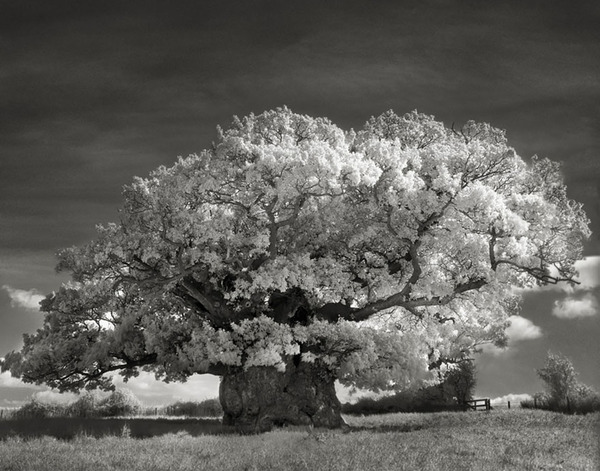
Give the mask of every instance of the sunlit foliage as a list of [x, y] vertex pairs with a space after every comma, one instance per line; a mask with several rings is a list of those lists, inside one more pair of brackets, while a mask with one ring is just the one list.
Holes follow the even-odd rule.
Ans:
[[196, 373], [222, 374], [231, 367], [272, 366], [284, 371], [292, 358], [321, 365], [345, 383], [375, 389], [403, 389], [421, 380], [434, 379], [431, 370], [447, 368], [485, 342], [503, 345], [507, 318], [519, 309], [513, 288], [575, 280], [574, 262], [581, 257], [583, 240], [589, 235], [588, 222], [581, 205], [568, 199], [558, 165], [540, 157], [526, 163], [508, 143], [504, 131], [483, 123], [467, 122], [461, 129], [448, 128], [430, 116], [415, 111], [401, 116], [390, 111], [369, 120], [361, 130], [345, 132], [326, 118], [311, 118], [282, 108], [234, 120], [229, 129], [221, 130], [212, 148], [136, 179], [124, 189], [120, 222], [99, 227], [94, 242], [60, 251], [58, 269], [72, 272], [72, 281], [46, 297], [41, 306], [47, 317], [38, 333], [26, 335], [23, 351], [7, 355], [3, 367], [25, 380], [73, 391], [86, 387], [112, 387], [105, 374], [118, 370], [126, 377], [135, 376], [139, 369], [154, 371], [161, 380], [182, 380]]

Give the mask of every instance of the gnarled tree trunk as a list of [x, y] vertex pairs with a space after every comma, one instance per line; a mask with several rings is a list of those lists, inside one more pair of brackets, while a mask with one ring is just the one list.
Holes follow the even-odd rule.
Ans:
[[268, 431], [274, 426], [291, 425], [311, 425], [316, 427], [337, 428], [346, 425], [341, 416], [341, 405], [336, 395], [334, 384], [335, 378], [325, 369], [309, 363], [298, 363], [290, 362], [283, 373], [272, 367], [251, 367], [246, 370], [239, 370], [227, 374], [222, 377], [220, 385], [220, 401], [224, 411], [223, 425], [232, 425], [242, 432], [249, 433]]

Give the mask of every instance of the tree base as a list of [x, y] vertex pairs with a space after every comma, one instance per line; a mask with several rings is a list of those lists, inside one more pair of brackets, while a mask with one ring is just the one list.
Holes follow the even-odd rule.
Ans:
[[336, 395], [334, 383], [336, 379], [326, 370], [307, 363], [294, 364], [289, 363], [284, 373], [273, 367], [252, 367], [224, 375], [220, 384], [220, 401], [224, 411], [223, 424], [235, 426], [242, 433], [255, 433], [271, 430], [274, 426], [301, 425], [329, 428], [338, 428], [346, 425], [341, 416], [341, 405]]

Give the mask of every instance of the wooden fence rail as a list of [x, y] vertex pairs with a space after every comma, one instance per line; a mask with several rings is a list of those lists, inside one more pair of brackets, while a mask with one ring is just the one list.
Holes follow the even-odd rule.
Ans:
[[475, 399], [466, 401], [465, 404], [471, 409], [476, 411], [477, 410], [484, 410], [488, 411], [491, 410], [490, 398], [484, 398], [482, 399]]

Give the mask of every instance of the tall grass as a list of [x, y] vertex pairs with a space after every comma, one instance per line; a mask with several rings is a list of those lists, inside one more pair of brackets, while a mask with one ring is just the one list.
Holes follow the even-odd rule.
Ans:
[[452, 471], [469, 470], [493, 471], [500, 470], [597, 470], [600, 463], [598, 459], [598, 438], [600, 414], [580, 416], [557, 414], [544, 411], [512, 410], [485, 412], [417, 414], [391, 414], [366, 417], [346, 417], [351, 427], [345, 431], [330, 431], [295, 428], [248, 436], [232, 435], [201, 435], [195, 437], [185, 432], [171, 433], [142, 440], [133, 438], [125, 430], [117, 436], [94, 438], [81, 434], [69, 441], [44, 437], [27, 440], [16, 436], [0, 441], [0, 469], [13, 471], [32, 470], [126, 470], [130, 471], [187, 470], [418, 470]]

